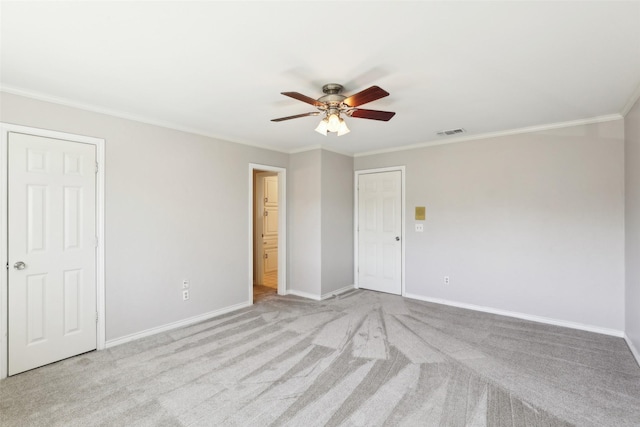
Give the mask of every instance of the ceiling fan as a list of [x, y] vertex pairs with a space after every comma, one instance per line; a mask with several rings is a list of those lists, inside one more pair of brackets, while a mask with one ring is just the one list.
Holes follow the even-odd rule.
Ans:
[[311, 112], [274, 119], [270, 121], [278, 122], [302, 117], [313, 116], [317, 116], [323, 113], [326, 115], [315, 130], [320, 133], [326, 136], [328, 132], [336, 132], [340, 136], [350, 132], [345, 122], [340, 116], [342, 114], [352, 117], [384, 121], [389, 121], [395, 114], [395, 112], [372, 110], [356, 108], [361, 105], [371, 102], [389, 95], [390, 94], [376, 85], [348, 97], [341, 94], [344, 86], [334, 83], [323, 85], [322, 89], [325, 95], [317, 99], [317, 100], [296, 92], [282, 92], [282, 94], [312, 105], [316, 107], [319, 111]]

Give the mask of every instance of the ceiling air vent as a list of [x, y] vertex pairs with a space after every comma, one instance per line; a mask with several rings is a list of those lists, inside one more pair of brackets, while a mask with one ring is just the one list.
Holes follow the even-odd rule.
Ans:
[[438, 136], [448, 136], [465, 133], [465, 130], [462, 128], [457, 128], [459, 129], [446, 130], [438, 132], [437, 133]]

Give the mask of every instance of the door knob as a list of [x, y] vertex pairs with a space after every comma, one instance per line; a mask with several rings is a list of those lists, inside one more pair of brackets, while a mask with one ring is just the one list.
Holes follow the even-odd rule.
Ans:
[[22, 270], [26, 268], [26, 264], [24, 262], [20, 261], [19, 261], [14, 264], [14, 268], [18, 270]]
[[396, 241], [399, 241], [400, 239], [399, 235], [398, 237], [397, 235], [395, 238]]

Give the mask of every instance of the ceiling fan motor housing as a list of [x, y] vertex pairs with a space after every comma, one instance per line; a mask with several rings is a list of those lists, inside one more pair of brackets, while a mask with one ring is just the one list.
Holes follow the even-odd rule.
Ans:
[[346, 96], [339, 94], [343, 91], [343, 86], [339, 84], [334, 83], [330, 83], [323, 86], [322, 90], [325, 95], [317, 99], [319, 100], [317, 101], [328, 104], [329, 108], [333, 107], [337, 108], [344, 99], [346, 99]]
[[322, 88], [323, 93], [328, 94], [337, 94], [341, 93], [344, 88], [341, 84], [331, 83], [327, 84], [325, 84]]

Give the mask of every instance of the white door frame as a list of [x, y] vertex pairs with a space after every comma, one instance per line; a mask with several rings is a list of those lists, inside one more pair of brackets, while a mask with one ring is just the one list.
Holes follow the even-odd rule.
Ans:
[[248, 264], [249, 268], [248, 279], [248, 298], [250, 303], [253, 304], [253, 270], [254, 250], [253, 246], [254, 232], [253, 216], [254, 194], [254, 181], [253, 177], [254, 171], [276, 172], [278, 176], [278, 282], [278, 289], [277, 291], [279, 295], [286, 295], [287, 260], [286, 233], [286, 168], [250, 163], [249, 162], [248, 181], [249, 185], [248, 204]]
[[[96, 160], [98, 164], [98, 172], [96, 176], [96, 233], [98, 240], [96, 256], [96, 298], [98, 318], [97, 325], [97, 350], [105, 349], [105, 300], [104, 223], [105, 165], [104, 161], [105, 153], [105, 140], [97, 138], [29, 127], [0, 122], [0, 212], [2, 212], [2, 221], [0, 225], [0, 265], [8, 266], [8, 221], [7, 216], [8, 208], [7, 204], [8, 186], [7, 174], [8, 170], [8, 134], [12, 132], [82, 143], [96, 145]], [[8, 269], [4, 274], [0, 274], [0, 379], [7, 378], [8, 356]]]
[[401, 171], [401, 296], [405, 296], [405, 216], [405, 166], [388, 167], [360, 170], [354, 171], [354, 262], [354, 286], [357, 290], [359, 286], [359, 205], [358, 201], [359, 197], [358, 184], [360, 175], [385, 172]]

